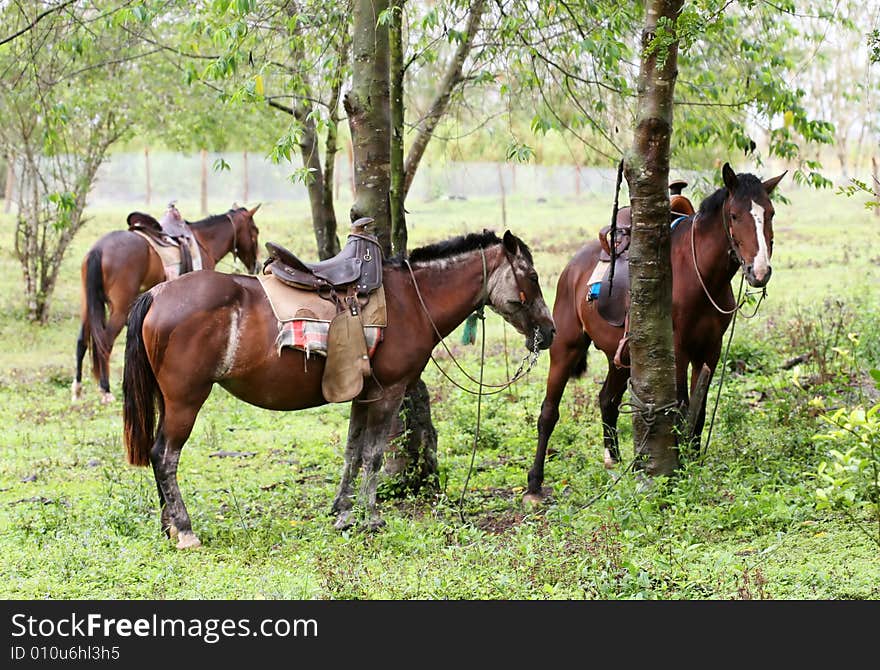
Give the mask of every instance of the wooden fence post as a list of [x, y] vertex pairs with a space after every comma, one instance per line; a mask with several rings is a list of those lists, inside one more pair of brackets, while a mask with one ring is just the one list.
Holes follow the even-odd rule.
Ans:
[[144, 147], [145, 173], [145, 203], [148, 208], [151, 204], [152, 191], [150, 155], [149, 147]]
[[207, 162], [207, 149], [201, 149], [201, 215], [206, 216], [208, 212], [207, 205], [207, 177], [208, 173]]

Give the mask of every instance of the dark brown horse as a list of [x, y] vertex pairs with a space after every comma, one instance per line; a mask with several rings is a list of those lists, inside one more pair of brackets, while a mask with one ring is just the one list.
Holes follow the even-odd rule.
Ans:
[[[324, 359], [316, 355], [305, 361], [303, 351], [284, 347], [279, 356], [275, 343], [280, 326], [257, 278], [200, 271], [159, 285], [141, 296], [132, 308], [127, 334], [123, 386], [123, 415], [128, 461], [136, 465], [152, 465], [158, 488], [163, 529], [169, 537], [178, 537], [178, 549], [199, 545], [176, 480], [179, 456], [200, 410], [215, 383], [249, 404], [273, 410], [292, 411], [327, 404], [321, 390]], [[526, 337], [526, 347], [549, 347], [555, 331], [527, 245], [508, 231], [501, 240], [494, 233], [470, 234], [413, 251], [408, 262], [385, 261], [382, 276], [388, 315], [383, 339], [372, 359], [372, 376], [365, 379], [363, 391], [352, 401], [348, 437], [340, 485], [332, 506], [337, 529], [353, 525], [353, 481], [363, 466], [360, 504], [368, 513], [368, 527], [373, 530], [383, 524], [376, 503], [378, 476], [391, 427], [408, 385], [419, 377], [436, 345], [481, 304], [487, 304]]]
[[[91, 348], [92, 372], [99, 384], [103, 403], [111, 402], [113, 398], [109, 386], [109, 361], [113, 345], [126, 321], [129, 310], [138, 295], [166, 279], [162, 261], [157, 253], [143, 236], [130, 230], [108, 232], [98, 240], [84, 257], [81, 269], [81, 326], [76, 347], [76, 373], [72, 388], [72, 398], [75, 402], [81, 395], [82, 367], [86, 351]], [[213, 269], [218, 261], [231, 252], [252, 273], [257, 272], [258, 230], [253, 220], [254, 213], [259, 209], [259, 205], [251, 209], [236, 207], [223, 214], [215, 215], [188, 224], [200, 248], [203, 269]]]
[[[736, 306], [730, 280], [740, 268], [747, 282], [754, 287], [764, 287], [770, 279], [774, 209], [769, 196], [785, 173], [763, 182], [751, 174], [736, 174], [726, 163], [722, 170], [724, 186], [702, 202], [697, 213], [676, 225], [671, 232], [672, 310], [677, 394], [679, 401], [686, 404], [704, 363], [713, 373], [720, 356], [723, 337]], [[526, 501], [541, 500], [545, 458], [550, 437], [559, 417], [559, 404], [569, 378], [581, 376], [586, 370], [588, 346], [592, 343], [608, 358], [608, 373], [599, 395], [606, 467], [613, 467], [619, 460], [617, 425], [620, 405], [630, 373], [628, 368], [615, 365], [614, 359], [625, 328], [612, 326], [598, 314], [595, 300], [587, 301], [588, 282], [599, 259], [600, 243], [596, 241], [581, 247], [559, 276], [553, 314], [558, 333], [550, 349], [550, 366], [538, 424], [538, 442], [533, 468], [529, 471]], [[705, 395], [695, 425], [695, 435], [698, 440], [705, 421]], [[690, 389], [687, 378], [689, 365], [691, 369]]]

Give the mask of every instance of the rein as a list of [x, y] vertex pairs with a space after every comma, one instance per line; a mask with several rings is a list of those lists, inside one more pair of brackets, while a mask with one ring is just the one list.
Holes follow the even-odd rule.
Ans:
[[232, 250], [233, 260], [232, 264], [234, 269], [238, 270], [237, 263], [238, 259], [237, 238], [237, 233], [233, 216], [228, 211], [226, 215], [232, 227]]
[[[458, 388], [473, 395], [493, 395], [504, 391], [530, 371], [537, 361], [540, 350], [541, 336], [537, 327], [533, 336], [534, 345], [533, 351], [525, 355], [513, 377], [501, 384], [490, 384], [482, 381], [482, 370], [483, 360], [481, 356], [481, 373], [479, 379], [473, 377], [462, 366], [449, 348], [431, 316], [421, 294], [414, 272], [409, 261], [405, 260], [408, 269], [418, 298], [422, 308], [438, 339], [455, 365], [469, 381], [478, 384], [479, 389], [474, 391], [458, 383], [441, 367], [432, 353], [430, 356], [431, 360], [444, 377]], [[483, 265], [483, 286], [480, 303], [475, 311], [477, 318], [483, 321], [483, 331], [485, 331], [485, 318], [484, 311], [486, 300], [488, 296], [488, 273], [484, 249], [480, 248], [480, 252]], [[506, 254], [519, 290], [522, 303], [525, 296], [509, 255]], [[497, 389], [493, 391], [483, 391], [484, 387]], [[528, 361], [528, 368], [524, 367]]]
[[[532, 368], [537, 360], [541, 338], [539, 329], [536, 327], [534, 335], [534, 351], [525, 357], [512, 378], [507, 382], [500, 385], [486, 384], [483, 379], [484, 372], [486, 339], [485, 334], [485, 305], [489, 296], [488, 285], [488, 272], [485, 251], [481, 246], [482, 274], [483, 279], [480, 302], [475, 312], [482, 325], [481, 349], [479, 378], [475, 379], [461, 366], [446, 344], [424, 301], [409, 259], [405, 260], [418, 298], [424, 313], [441, 343], [455, 364], [466, 377], [478, 385], [478, 391], [473, 391], [463, 386], [454, 380], [440, 367], [432, 353], [430, 358], [442, 375], [458, 388], [477, 397], [477, 410], [474, 436], [469, 467], [458, 503], [458, 509], [461, 522], [466, 523], [463, 506], [468, 486], [473, 470], [479, 438], [481, 419], [481, 402], [483, 396], [496, 394], [506, 389]], [[505, 255], [510, 265], [513, 276], [518, 288], [521, 305], [525, 306], [526, 298], [509, 253], [505, 249]], [[523, 371], [525, 361], [531, 358], [529, 368]], [[488, 392], [483, 390], [486, 386], [498, 389]]]

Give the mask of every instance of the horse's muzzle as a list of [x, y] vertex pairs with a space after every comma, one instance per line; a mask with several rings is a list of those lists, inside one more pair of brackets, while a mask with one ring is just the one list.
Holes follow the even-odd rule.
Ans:
[[537, 334], [539, 340], [538, 345], [538, 349], [543, 350], [548, 349], [551, 345], [556, 332], [555, 326], [551, 325], [547, 326], [537, 326], [535, 333], [526, 338], [526, 345], [530, 350], [534, 350], [535, 346], [535, 335]]
[[772, 274], [772, 267], [768, 266], [766, 271], [762, 277], [758, 278], [755, 274], [753, 266], [750, 265], [745, 267], [745, 272], [744, 272], [746, 280], [752, 288], [762, 288], [766, 286]]

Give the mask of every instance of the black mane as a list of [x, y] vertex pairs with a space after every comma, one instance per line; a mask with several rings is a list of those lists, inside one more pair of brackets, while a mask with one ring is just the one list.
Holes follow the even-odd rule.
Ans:
[[[415, 264], [437, 260], [450, 257], [503, 243], [502, 239], [498, 237], [494, 231], [485, 230], [481, 233], [471, 233], [459, 236], [443, 241], [418, 248], [411, 251], [408, 258], [411, 263]], [[521, 239], [517, 238], [522, 252], [529, 262], [533, 263], [531, 251]], [[395, 263], [401, 263], [402, 259], [395, 257], [389, 261]]]
[[[743, 197], [754, 197], [766, 196], [766, 192], [763, 185], [762, 181], [752, 174], [746, 173], [737, 174], [737, 195]], [[706, 198], [701, 202], [698, 214], [704, 218], [717, 212], [722, 206], [728, 195], [728, 188], [722, 187]]]
[[[207, 227], [222, 222], [227, 222], [229, 221], [227, 213], [211, 215], [205, 218], [195, 221], [187, 221], [186, 223], [191, 227]], [[229, 213], [235, 211], [235, 209], [230, 209]]]

